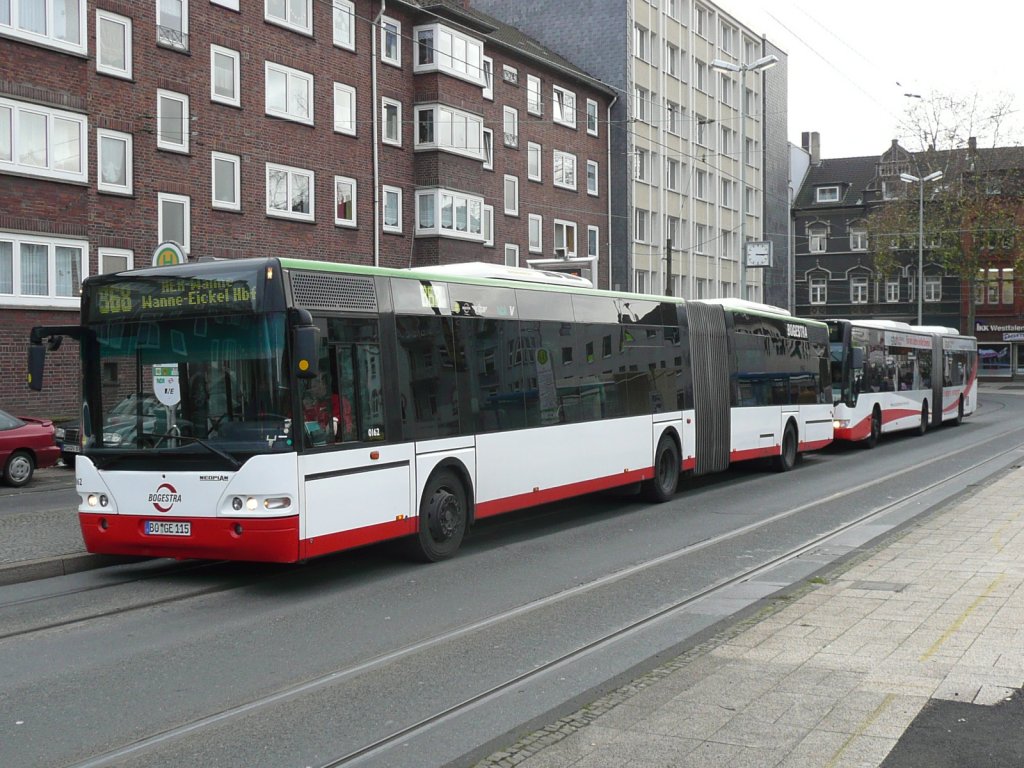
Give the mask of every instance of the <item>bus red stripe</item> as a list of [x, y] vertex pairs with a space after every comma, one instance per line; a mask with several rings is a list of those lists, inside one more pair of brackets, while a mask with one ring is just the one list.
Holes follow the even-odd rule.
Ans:
[[532, 506], [560, 500], [583, 494], [604, 490], [641, 481], [653, 477], [653, 468], [646, 468], [641, 470], [628, 471], [623, 473], [536, 491], [484, 502], [477, 502], [476, 515], [478, 519]]

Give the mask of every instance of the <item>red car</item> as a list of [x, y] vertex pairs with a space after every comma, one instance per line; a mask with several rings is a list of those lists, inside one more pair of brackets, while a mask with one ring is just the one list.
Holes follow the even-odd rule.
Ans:
[[60, 450], [54, 439], [55, 428], [51, 420], [26, 417], [18, 418], [0, 410], [0, 464], [3, 468], [3, 479], [6, 484], [17, 487], [24, 485], [30, 481], [36, 468], [44, 468], [54, 465], [60, 456]]

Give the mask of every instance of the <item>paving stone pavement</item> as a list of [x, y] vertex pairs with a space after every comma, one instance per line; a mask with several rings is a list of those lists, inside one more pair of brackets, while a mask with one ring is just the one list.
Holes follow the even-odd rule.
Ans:
[[879, 766], [930, 699], [998, 705], [1024, 685], [1024, 469], [1012, 468], [976, 491], [889, 537], [871, 550], [820, 579], [663, 666], [479, 762], [476, 768], [628, 768], [729, 766], [733, 768], [838, 768]]

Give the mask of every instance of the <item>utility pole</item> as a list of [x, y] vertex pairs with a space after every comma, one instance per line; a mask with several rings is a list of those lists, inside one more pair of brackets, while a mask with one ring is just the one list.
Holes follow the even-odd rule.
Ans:
[[672, 240], [670, 236], [666, 242], [667, 266], [666, 276], [665, 295], [668, 296], [673, 296], [672, 285]]

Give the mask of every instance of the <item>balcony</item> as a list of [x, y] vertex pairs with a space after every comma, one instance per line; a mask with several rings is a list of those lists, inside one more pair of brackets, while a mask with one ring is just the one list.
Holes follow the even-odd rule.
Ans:
[[184, 52], [189, 52], [189, 35], [183, 32], [180, 28], [176, 28], [157, 25], [157, 44], [163, 47], [170, 48]]

